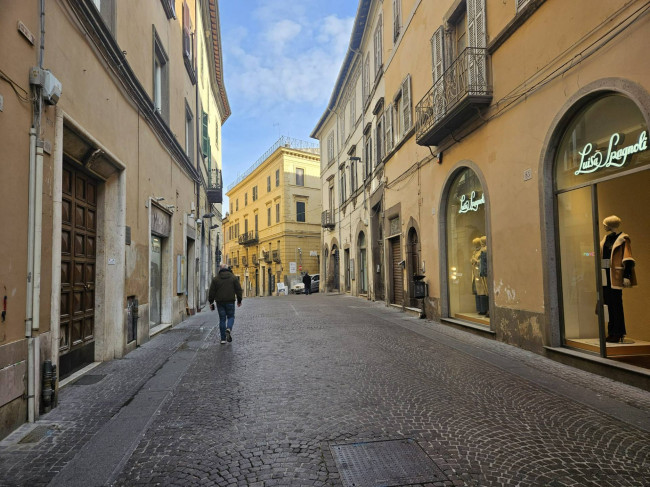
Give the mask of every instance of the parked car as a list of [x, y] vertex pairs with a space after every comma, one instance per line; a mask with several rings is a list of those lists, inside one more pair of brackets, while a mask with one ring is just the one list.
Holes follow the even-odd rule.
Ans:
[[311, 293], [318, 293], [319, 291], [319, 274], [315, 274], [311, 276]]
[[290, 289], [290, 293], [293, 294], [300, 294], [304, 293], [304, 284], [301, 282], [293, 282]]

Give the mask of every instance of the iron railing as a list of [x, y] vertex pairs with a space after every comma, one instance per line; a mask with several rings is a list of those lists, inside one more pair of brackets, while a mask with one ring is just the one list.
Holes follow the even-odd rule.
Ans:
[[266, 263], [270, 263], [271, 262], [271, 258], [270, 253], [269, 251], [262, 251], [262, 255], [263, 259]]
[[248, 260], [247, 256], [242, 256], [242, 266], [247, 267], [248, 267]]
[[278, 263], [282, 262], [281, 261], [280, 256], [280, 252], [277, 250], [273, 250], [272, 252], [272, 256], [273, 262]]
[[249, 232], [242, 234], [238, 237], [238, 241], [240, 245], [248, 245], [259, 242], [258, 241], [258, 232], [256, 231], [249, 231]]
[[319, 154], [320, 150], [318, 143], [315, 143], [287, 137], [282, 135], [274, 145], [270, 148], [248, 169], [243, 173], [238, 175], [234, 182], [229, 185], [226, 189], [229, 191], [242, 181], [256, 169], [274, 152], [281, 147], [286, 147], [312, 153]]
[[464, 100], [471, 97], [483, 98], [492, 96], [492, 88], [489, 83], [488, 66], [489, 56], [486, 48], [467, 47], [448, 68], [416, 106], [416, 138], [418, 142], [437, 124], [443, 121], [446, 115], [450, 113]]
[[324, 228], [335, 228], [334, 213], [330, 210], [326, 210], [322, 212], [321, 219], [321, 226]]

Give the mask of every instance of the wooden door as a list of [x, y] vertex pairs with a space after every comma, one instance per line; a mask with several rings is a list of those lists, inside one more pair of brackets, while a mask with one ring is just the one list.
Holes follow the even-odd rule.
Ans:
[[393, 290], [392, 294], [393, 298], [393, 303], [398, 304], [403, 304], [403, 270], [400, 264], [401, 260], [401, 247], [399, 238], [394, 239], [390, 240], [391, 244], [392, 272], [392, 284]]
[[62, 233], [61, 256], [61, 298], [60, 321], [60, 354], [64, 355], [79, 349], [94, 341], [94, 317], [95, 295], [97, 211], [97, 187], [96, 182], [70, 165], [64, 163], [62, 189]]

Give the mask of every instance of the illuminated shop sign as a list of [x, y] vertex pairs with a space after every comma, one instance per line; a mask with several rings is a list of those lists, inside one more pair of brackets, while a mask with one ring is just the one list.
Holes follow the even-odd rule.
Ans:
[[618, 149], [616, 149], [617, 144], [621, 141], [622, 136], [618, 133], [614, 133], [610, 138], [606, 156], [599, 150], [594, 150], [593, 143], [588, 143], [579, 153], [581, 157], [579, 169], [575, 171], [575, 175], [592, 173], [604, 168], [611, 167], [621, 168], [627, 161], [628, 156], [647, 150], [648, 136], [647, 130], [640, 133], [638, 141], [634, 144]]
[[469, 198], [465, 195], [460, 196], [460, 205], [459, 214], [467, 213], [471, 211], [478, 211], [479, 206], [485, 204], [485, 199], [484, 194], [478, 199], [476, 199], [476, 192], [472, 191]]

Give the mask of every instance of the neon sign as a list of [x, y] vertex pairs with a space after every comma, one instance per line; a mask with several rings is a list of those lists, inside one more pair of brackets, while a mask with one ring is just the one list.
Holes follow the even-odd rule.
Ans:
[[615, 167], [620, 168], [626, 164], [628, 156], [647, 150], [648, 138], [647, 130], [640, 133], [638, 141], [634, 144], [618, 149], [616, 149], [617, 144], [621, 141], [621, 135], [617, 133], [612, 134], [610, 138], [606, 158], [600, 150], [593, 150], [593, 144], [589, 143], [584, 146], [583, 150], [579, 152], [581, 157], [579, 169], [575, 171], [575, 175], [592, 173], [604, 168], [611, 167]]
[[479, 199], [475, 199], [476, 195], [476, 191], [472, 191], [469, 198], [465, 195], [460, 196], [460, 205], [459, 214], [467, 213], [470, 211], [478, 211], [479, 206], [485, 203], [485, 198], [483, 193]]

